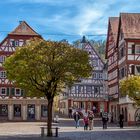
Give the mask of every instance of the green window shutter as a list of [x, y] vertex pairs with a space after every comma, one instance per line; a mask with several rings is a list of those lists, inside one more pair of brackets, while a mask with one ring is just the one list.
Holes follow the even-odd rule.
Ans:
[[11, 89], [7, 88], [7, 96], [9, 96], [10, 90]]
[[11, 95], [14, 96], [15, 96], [15, 88], [11, 88]]
[[21, 89], [21, 96], [24, 96], [24, 91], [25, 90]]

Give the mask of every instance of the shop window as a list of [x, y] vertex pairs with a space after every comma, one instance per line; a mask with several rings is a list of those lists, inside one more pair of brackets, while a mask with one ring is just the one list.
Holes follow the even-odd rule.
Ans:
[[0, 115], [1, 117], [6, 116], [8, 116], [8, 105], [6, 104], [1, 104], [0, 107]]
[[41, 105], [41, 117], [47, 117], [47, 111], [48, 113], [47, 106], [47, 105]]
[[27, 109], [27, 113], [28, 119], [35, 119], [35, 105], [33, 104], [28, 104]]
[[14, 117], [21, 117], [21, 105], [19, 104], [14, 104]]

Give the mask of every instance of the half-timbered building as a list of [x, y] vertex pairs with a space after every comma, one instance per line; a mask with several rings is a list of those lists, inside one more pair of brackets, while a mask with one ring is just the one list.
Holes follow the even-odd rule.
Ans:
[[80, 82], [78, 82], [72, 85], [71, 88], [67, 88], [65, 92], [61, 97], [60, 102], [60, 111], [65, 114], [69, 114], [68, 113], [69, 108], [72, 108], [74, 112], [76, 110], [82, 113], [82, 114], [88, 111], [88, 110], [92, 111], [91, 110], [98, 116], [102, 111], [107, 111], [107, 88], [104, 88], [105, 84], [105, 80], [104, 71], [105, 65], [101, 58], [96, 51], [92, 45], [83, 37], [83, 39], [81, 42], [81, 48], [89, 53], [89, 62], [93, 68], [92, 74], [91, 77], [90, 77], [86, 79], [81, 78]]
[[118, 116], [120, 113], [124, 115], [124, 121], [130, 123], [134, 122], [135, 120], [135, 112], [137, 108], [136, 107], [133, 102], [128, 96], [124, 97], [121, 94], [119, 90], [119, 85], [121, 80], [131, 75], [140, 75], [140, 14], [138, 13], [122, 13], [121, 12], [120, 17], [115, 17], [109, 18], [108, 31], [107, 41], [106, 50], [106, 57], [108, 60], [108, 78], [109, 98], [109, 105], [110, 111], [113, 115], [113, 119], [117, 120]]
[[[119, 77], [119, 81], [120, 81], [124, 78], [129, 76], [130, 75], [140, 75], [140, 13], [121, 13], [120, 16], [119, 20], [118, 37], [117, 43], [118, 49], [118, 65]], [[124, 114], [124, 119], [125, 121], [130, 123], [135, 121], [135, 114], [136, 108], [132, 100], [131, 100], [127, 97], [129, 96], [123, 97], [121, 95], [120, 93], [119, 105], [120, 103], [120, 112]]]
[[109, 111], [112, 115], [112, 120], [116, 121], [118, 119], [119, 109], [119, 89], [118, 84], [119, 80], [118, 75], [118, 56], [117, 43], [117, 36], [118, 30], [119, 18], [117, 17], [111, 17], [109, 18], [108, 27], [108, 31], [106, 47], [106, 58], [108, 61], [108, 88], [109, 104]]
[[21, 47], [26, 44], [26, 42], [30, 39], [35, 37], [40, 38], [42, 38], [39, 34], [34, 31], [25, 21], [21, 21], [19, 25], [14, 31], [10, 32], [7, 36], [0, 44], [0, 120], [7, 120], [11, 121], [16, 120], [20, 121], [33, 120], [42, 120], [46, 119], [47, 107], [47, 103], [46, 99], [42, 99], [32, 98], [26, 97], [25, 92], [21, 89], [17, 87], [16, 87], [7, 79], [6, 72], [3, 67], [3, 63], [7, 57], [13, 54], [17, 47]]

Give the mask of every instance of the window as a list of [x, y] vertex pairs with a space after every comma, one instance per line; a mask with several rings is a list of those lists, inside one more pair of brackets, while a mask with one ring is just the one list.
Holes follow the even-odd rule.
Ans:
[[19, 40], [19, 46], [23, 46], [24, 42], [23, 40]]
[[98, 66], [98, 60], [92, 60], [92, 66]]
[[1, 95], [6, 95], [6, 89], [7, 88], [3, 87], [1, 89]]
[[93, 79], [97, 79], [97, 73], [93, 73]]
[[15, 46], [19, 46], [19, 45], [18, 41], [15, 41]]
[[136, 45], [135, 48], [135, 52], [136, 54], [140, 54], [140, 45]]
[[123, 78], [125, 75], [125, 69], [123, 68], [119, 71], [120, 77], [121, 78]]
[[41, 105], [41, 117], [47, 117], [47, 105]]
[[8, 105], [6, 104], [1, 104], [0, 107], [0, 116], [3, 117], [8, 116]]
[[102, 79], [103, 77], [102, 73], [99, 73], [99, 79]]
[[19, 104], [14, 104], [14, 117], [21, 117], [21, 105]]
[[15, 88], [15, 96], [21, 96], [21, 89], [17, 88]]
[[11, 42], [11, 46], [14, 47], [15, 45], [15, 41], [13, 39]]
[[140, 75], [140, 66], [136, 66], [136, 74]]
[[99, 87], [94, 87], [94, 93], [98, 93], [99, 91]]
[[92, 89], [92, 87], [90, 86], [86, 86], [86, 91], [87, 93], [91, 93]]
[[83, 93], [83, 86], [79, 86], [79, 87], [78, 90], [79, 88], [79, 93]]
[[133, 43], [132, 48], [132, 54], [135, 54], [135, 45]]
[[0, 63], [3, 63], [5, 60], [6, 56], [0, 56]]
[[71, 93], [75, 93], [75, 86], [72, 86], [71, 89]]
[[26, 30], [27, 29], [26, 25], [23, 24], [22, 26], [22, 30]]
[[6, 71], [1, 71], [0, 74], [0, 78], [6, 78]]

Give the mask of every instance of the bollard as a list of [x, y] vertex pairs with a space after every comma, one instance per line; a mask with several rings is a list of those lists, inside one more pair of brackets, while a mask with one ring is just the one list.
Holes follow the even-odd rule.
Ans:
[[44, 137], [44, 127], [41, 127], [41, 137]]
[[58, 127], [54, 128], [56, 129], [56, 137], [58, 137]]

